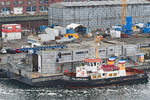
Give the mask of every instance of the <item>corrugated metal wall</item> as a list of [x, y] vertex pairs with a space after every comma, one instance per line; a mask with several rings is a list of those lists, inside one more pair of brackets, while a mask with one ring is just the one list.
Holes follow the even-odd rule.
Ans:
[[[48, 14], [49, 16], [48, 21], [49, 19], [49, 24], [54, 24], [58, 25], [65, 26], [71, 23], [76, 23], [83, 24], [87, 26], [89, 26], [93, 28], [107, 28], [113, 25], [117, 25], [122, 24], [121, 18], [122, 14], [122, 9], [121, 5], [102, 5], [100, 6], [91, 6], [75, 7], [53, 8], [49, 8]], [[127, 16], [132, 16], [133, 18], [133, 23], [145, 22], [143, 23], [145, 23], [150, 21], [150, 4], [138, 4], [134, 5], [128, 5], [127, 8]]]
[[[57, 51], [41, 51], [37, 52], [41, 57], [41, 73], [57, 73], [61, 72], [58, 69], [59, 66], [60, 68], [61, 64], [66, 64], [62, 66], [65, 68], [63, 68], [61, 71], [62, 71], [64, 71], [66, 69], [72, 70], [70, 68], [71, 65], [72, 67], [72, 61], [75, 62], [81, 62], [85, 59], [83, 58], [91, 58], [95, 57], [95, 48], [91, 48], [87, 49], [73, 50]], [[119, 45], [115, 46], [103, 47], [99, 48], [99, 57], [103, 59], [106, 58], [107, 58], [113, 55], [118, 56], [122, 55], [123, 54], [125, 56], [135, 56], [138, 52], [139, 54], [139, 50], [138, 45]]]
[[54, 52], [46, 51], [42, 51], [41, 54], [41, 73], [49, 73], [54, 74], [58, 73], [56, 65], [56, 53]]

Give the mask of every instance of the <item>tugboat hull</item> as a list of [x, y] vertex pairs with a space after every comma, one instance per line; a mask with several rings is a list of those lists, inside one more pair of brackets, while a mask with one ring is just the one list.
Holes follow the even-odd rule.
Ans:
[[144, 83], [148, 82], [148, 77], [146, 73], [144, 74], [139, 74], [130, 76], [126, 76], [113, 78], [104, 79], [92, 80], [88, 80], [81, 78], [79, 81], [79, 77], [76, 81], [75, 78], [69, 79], [71, 80], [66, 80], [65, 83], [65, 87], [68, 88], [86, 88], [101, 87], [107, 86], [118, 85], [128, 85], [135, 84]]
[[21, 76], [15, 78], [15, 73], [13, 73], [9, 71], [1, 71], [4, 73], [1, 73], [2, 75], [9, 78], [20, 82], [28, 85], [34, 87], [46, 87], [44, 86], [50, 87], [54, 87], [71, 88], [87, 88], [102, 87], [107, 86], [118, 85], [135, 84], [144, 83], [148, 82], [148, 77], [147, 73], [144, 73], [144, 71], [135, 69], [128, 68], [127, 71], [130, 72], [134, 73], [136, 74], [124, 76], [111, 78], [102, 79], [98, 79], [92, 80], [92, 79], [88, 77], [89, 78], [79, 77], [79, 78], [74, 76], [66, 75], [55, 76], [58, 79], [54, 79], [54, 76], [50, 77], [45, 79], [41, 79], [46, 81], [37, 81], [40, 80], [39, 77], [37, 80], [33, 81], [35, 79], [29, 79], [25, 77]]

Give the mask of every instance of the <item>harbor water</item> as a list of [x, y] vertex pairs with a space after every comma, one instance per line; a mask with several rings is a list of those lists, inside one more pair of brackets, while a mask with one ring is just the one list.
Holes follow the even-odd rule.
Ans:
[[[139, 84], [124, 86], [114, 86], [102, 88], [81, 89], [71, 89], [53, 88], [47, 88], [49, 87], [41, 88], [32, 88], [17, 82], [10, 80], [0, 80], [0, 100], [149, 100], [150, 96], [150, 82], [143, 84]], [[150, 77], [150, 74], [149, 75]]]

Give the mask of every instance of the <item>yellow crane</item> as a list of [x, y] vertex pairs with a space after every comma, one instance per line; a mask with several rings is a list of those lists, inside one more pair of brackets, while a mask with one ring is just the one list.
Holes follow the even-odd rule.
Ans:
[[126, 23], [126, 12], [127, 4], [127, 0], [122, 0], [122, 24], [125, 25]]
[[101, 36], [96, 35], [95, 37], [96, 39], [95, 43], [96, 41], [96, 58], [99, 58], [98, 54], [99, 54], [98, 48], [99, 44], [100, 41], [103, 40], [103, 36], [99, 35]]

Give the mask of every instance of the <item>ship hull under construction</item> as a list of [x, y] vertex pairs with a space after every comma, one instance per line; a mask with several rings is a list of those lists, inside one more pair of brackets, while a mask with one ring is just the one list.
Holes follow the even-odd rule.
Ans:
[[148, 82], [148, 78], [147, 74], [139, 74], [141, 75], [136, 75], [128, 76], [113, 78], [106, 79], [92, 80], [70, 80], [66, 81], [65, 87], [68, 88], [93, 88], [97, 87], [102, 88], [106, 86], [110, 86], [115, 85], [115, 86], [120, 85], [128, 85], [135, 84], [144, 83]]

